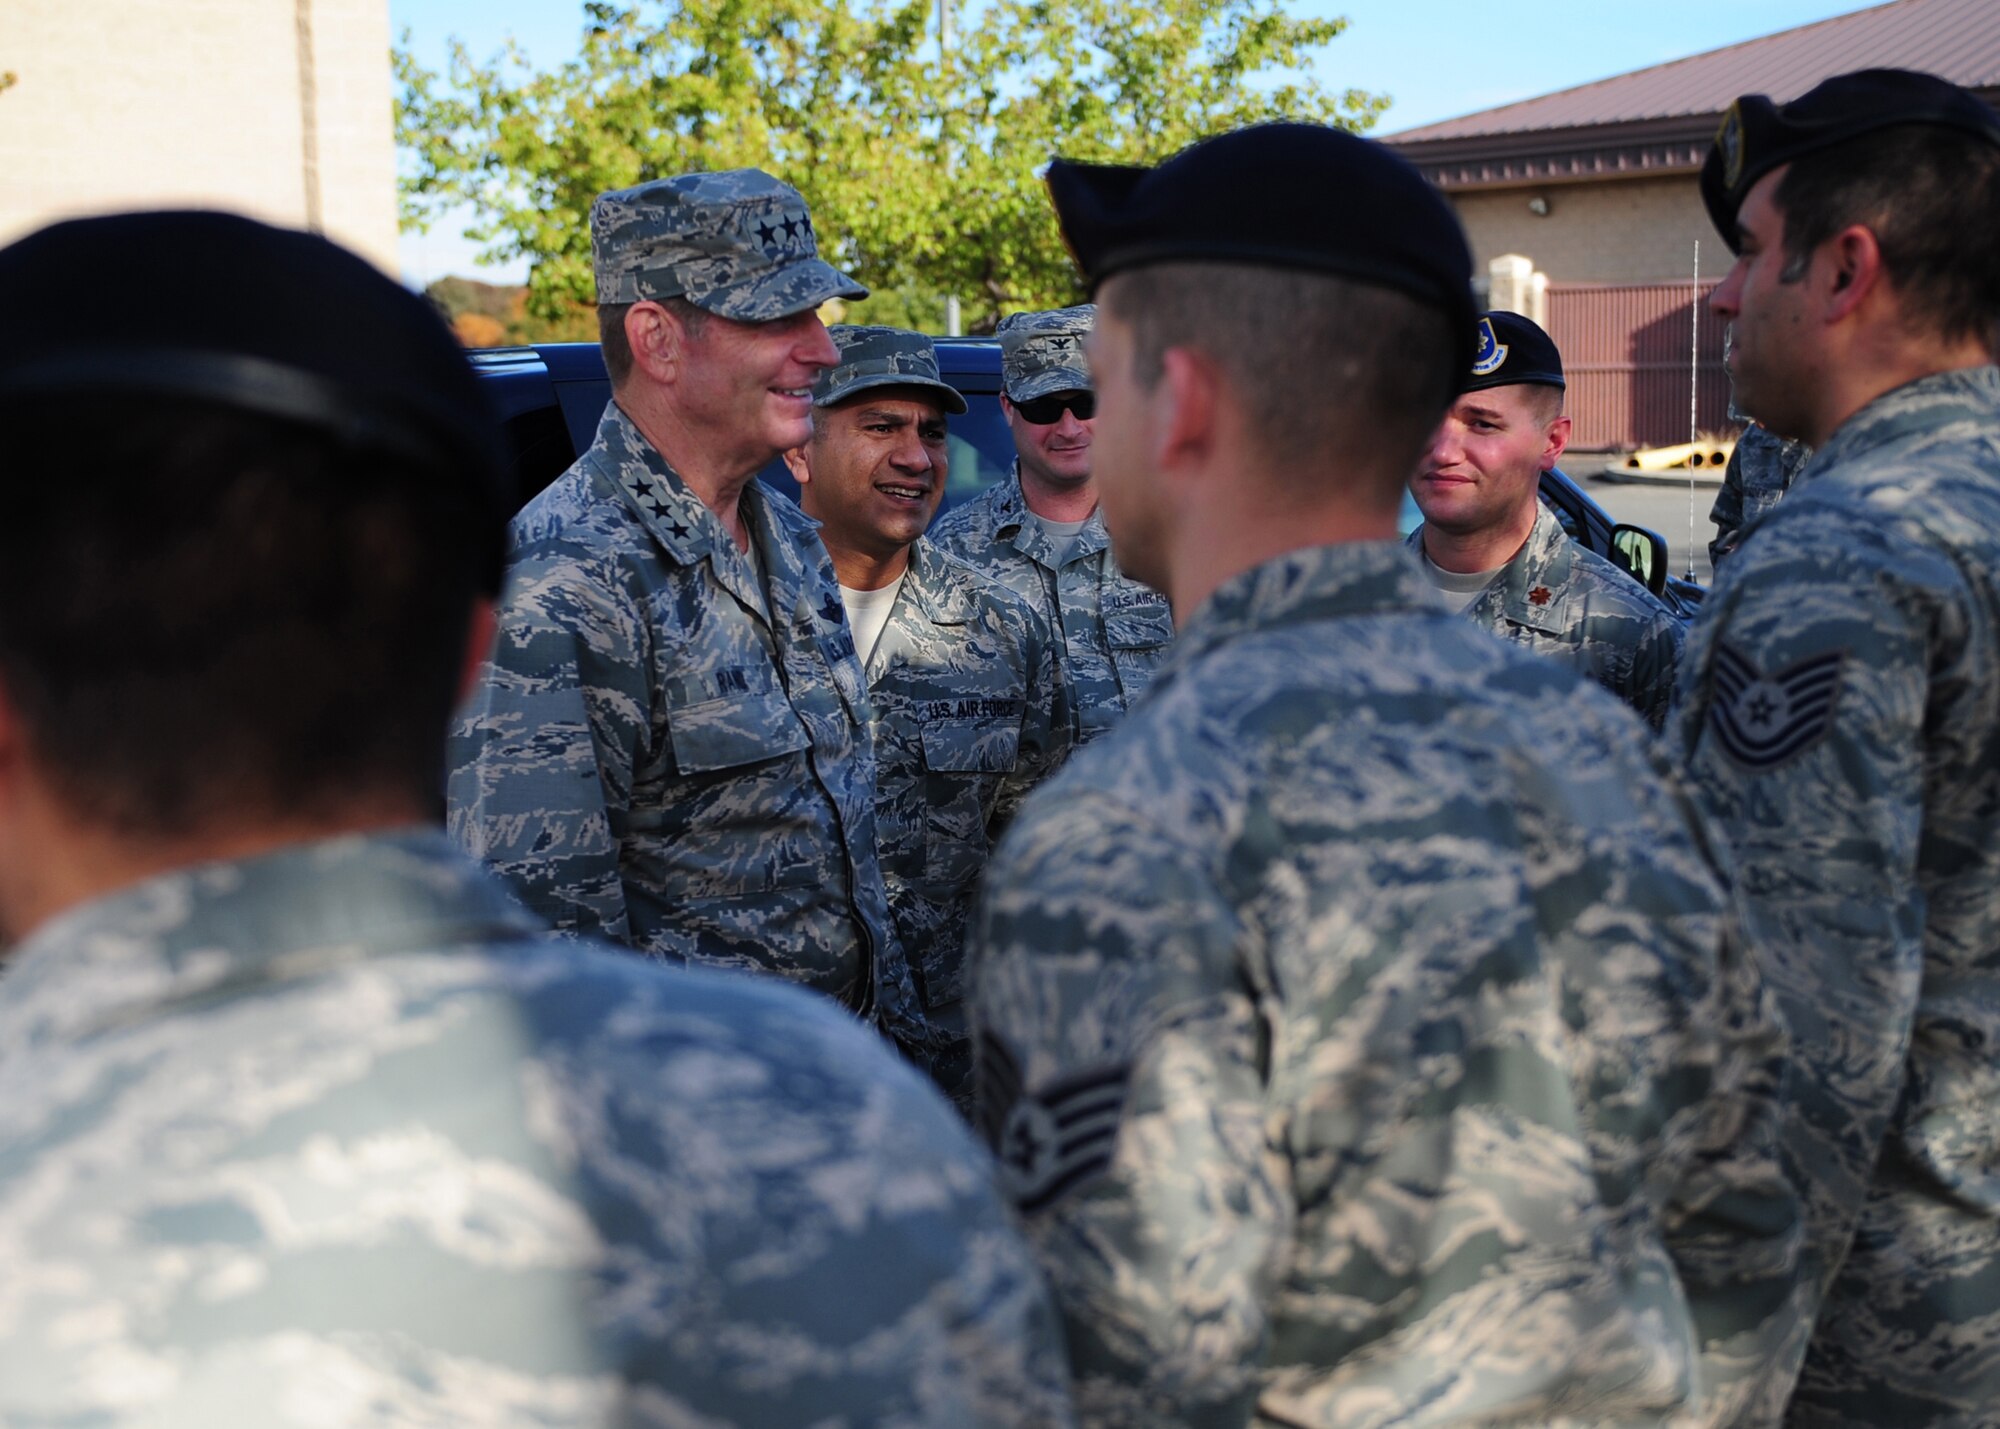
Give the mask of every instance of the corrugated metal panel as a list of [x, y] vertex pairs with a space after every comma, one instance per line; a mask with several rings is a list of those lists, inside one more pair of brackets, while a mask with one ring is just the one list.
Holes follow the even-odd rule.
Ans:
[[1566, 409], [1572, 419], [1571, 446], [1587, 450], [1622, 449], [1675, 444], [1689, 440], [1691, 344], [1699, 336], [1696, 424], [1700, 432], [1723, 432], [1732, 426], [1728, 419], [1729, 385], [1723, 362], [1723, 324], [1707, 308], [1706, 299], [1717, 283], [1707, 279], [1700, 285], [1699, 332], [1692, 327], [1694, 284], [1620, 285], [1552, 284], [1548, 290], [1548, 330], [1562, 355], [1567, 386]]
[[1721, 113], [1741, 93], [1765, 93], [1781, 101], [1795, 97], [1829, 76], [1867, 67], [1895, 67], [1927, 71], [1974, 89], [2000, 85], [2000, 0], [1897, 0], [1887, 4], [1608, 79], [1388, 136], [1398, 144]]

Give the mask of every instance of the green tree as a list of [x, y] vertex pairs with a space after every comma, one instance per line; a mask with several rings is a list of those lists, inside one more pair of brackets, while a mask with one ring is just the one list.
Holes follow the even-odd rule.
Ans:
[[1307, 118], [1365, 130], [1388, 101], [1356, 89], [1332, 94], [1302, 74], [1302, 65], [1343, 30], [1346, 21], [1291, 19], [1278, 0], [1164, 0], [1145, 8], [1098, 0], [984, 0], [940, 56], [930, 0], [688, 0], [681, 5], [588, 3], [582, 52], [556, 71], [539, 72], [514, 49], [479, 64], [456, 42], [445, 75], [424, 70], [403, 47], [396, 54], [405, 225], [420, 227], [462, 202], [472, 205], [490, 257], [532, 259], [529, 311], [541, 320], [574, 322], [575, 308], [592, 301], [587, 212], [597, 192], [676, 172], [757, 165], [797, 185], [811, 204], [823, 245], [875, 290], [853, 317], [940, 328], [945, 293], [960, 297], [974, 330], [989, 330], [1005, 312], [1077, 300], [1077, 277], [1062, 246], [1039, 174], [1052, 156], [1132, 163], [1155, 162], [1202, 135], [1272, 118]]

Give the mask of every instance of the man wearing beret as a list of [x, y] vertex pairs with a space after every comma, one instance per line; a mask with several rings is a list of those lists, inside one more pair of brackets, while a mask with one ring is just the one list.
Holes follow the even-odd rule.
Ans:
[[[457, 345], [426, 303], [326, 240], [209, 212], [65, 222], [0, 251], [0, 416], [19, 467], [8, 510], [34, 534], [0, 563], [0, 946], [12, 942], [0, 986], [0, 1424], [139, 1426], [794, 1424], [1067, 1424], [1058, 1323], [975, 1143], [947, 1106], [876, 1037], [818, 998], [784, 986], [646, 964], [605, 943], [553, 938], [434, 826], [446, 723], [491, 634], [511, 501], [490, 413]], [[72, 460], [83, 429], [101, 466], [88, 482], [38, 479]], [[271, 323], [263, 295], [286, 293], [288, 322]], [[136, 305], [110, 270], [150, 295]]]
[[1782, 1041], [1751, 970], [1724, 941], [1724, 906], [1687, 813], [1630, 712], [1575, 672], [1491, 638], [1449, 612], [1395, 535], [1404, 485], [1474, 358], [1469, 252], [1444, 199], [1387, 149], [1318, 125], [1267, 125], [1205, 141], [1154, 170], [1054, 163], [1048, 181], [1064, 233], [1100, 303], [1090, 356], [1101, 402], [1094, 459], [1106, 522], [1124, 568], [1166, 592], [1182, 625], [1145, 702], [1032, 795], [989, 866], [972, 954], [978, 1117], [1058, 1295], [1083, 1419], [1094, 1425], [1626, 1424], [1728, 1420], [1770, 1388], [1796, 1236], [1795, 1204], [1770, 1155], [1772, 1066]]
[[945, 555], [923, 535], [942, 497], [948, 475], [947, 416], [967, 410], [963, 396], [940, 379], [932, 341], [921, 334], [887, 327], [832, 328], [840, 357], [815, 384], [812, 439], [786, 457], [831, 556], [869, 685], [877, 766], [876, 831], [891, 913], [937, 1041], [929, 1069], [960, 1106], [970, 1105], [971, 1058], [963, 1011], [964, 935], [973, 895], [993, 842], [1031, 788], [1060, 762], [1070, 746], [1070, 718], [1048, 625], [1023, 597]]
[[507, 592], [491, 661], [453, 742], [452, 831], [556, 928], [605, 936], [653, 957], [772, 973], [819, 990], [879, 1025], [920, 1060], [928, 1053], [921, 1008], [891, 922], [876, 856], [867, 691], [830, 564], [810, 519], [753, 480], [760, 466], [810, 436], [812, 384], [838, 357], [815, 310], [822, 302], [867, 291], [819, 259], [810, 218], [796, 190], [754, 169], [682, 176], [598, 196], [591, 216], [602, 342], [613, 389], [592, 448], [514, 519]]
[[1554, 466], [1567, 444], [1571, 421], [1562, 411], [1565, 384], [1559, 352], [1547, 333], [1525, 316], [1494, 310], [1478, 319], [1478, 345], [1469, 378], [1425, 453], [1409, 486], [1425, 522], [1408, 540], [1432, 585], [1474, 622], [1527, 649], [1562, 660], [1630, 704], [1657, 730], [1666, 716], [1683, 635], [1682, 624], [1663, 602], [1605, 559], [1575, 543], [1539, 497], [1540, 475]]
[[1778, 436], [1815, 448], [1789, 492], [1724, 564], [1692, 630], [1669, 729], [1670, 748], [1715, 832], [1755, 949], [1767, 966], [1793, 1034], [1801, 1098], [1788, 1149], [1804, 1177], [1811, 1243], [1827, 1293], [1790, 1418], [1807, 1425], [1991, 1424], [2000, 1396], [1994, 1325], [2000, 1302], [2000, 816], [2000, 378], [1990, 347], [2000, 310], [2000, 115], [1963, 90], [1926, 74], [1871, 70], [1833, 78], [1786, 106], [1746, 95], [1732, 107], [1702, 170], [1702, 195], [1737, 260], [1710, 303], [1733, 326], [1732, 371], [1739, 405]]
[[1014, 314], [1001, 321], [1003, 405], [1019, 454], [1011, 478], [947, 515], [931, 536], [944, 550], [1017, 590], [1042, 612], [1059, 639], [1062, 674], [1071, 692], [1078, 743], [1093, 739], [1117, 722], [1150, 681], [1173, 636], [1172, 615], [1162, 594], [1122, 574], [1109, 544], [1091, 474], [1095, 397], [1083, 347], [1096, 311], [1087, 305], [1057, 310]]

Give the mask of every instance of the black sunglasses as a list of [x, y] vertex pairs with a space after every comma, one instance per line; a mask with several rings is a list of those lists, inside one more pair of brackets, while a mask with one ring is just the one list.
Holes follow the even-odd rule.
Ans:
[[1065, 411], [1071, 412], [1081, 421], [1089, 421], [1094, 417], [1095, 401], [1093, 392], [1084, 391], [1044, 396], [1014, 404], [1014, 410], [1026, 421], [1039, 427], [1058, 423]]

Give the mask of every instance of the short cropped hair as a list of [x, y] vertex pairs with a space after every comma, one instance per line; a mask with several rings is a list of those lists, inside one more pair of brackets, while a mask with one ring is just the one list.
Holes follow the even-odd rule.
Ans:
[[[599, 304], [597, 310], [601, 349], [613, 389], [621, 387], [629, 377], [636, 363], [625, 331], [625, 318], [635, 304]], [[682, 298], [659, 299], [660, 304], [677, 317], [690, 336], [699, 336], [709, 317], [707, 312]]]
[[1157, 384], [1168, 348], [1195, 346], [1221, 365], [1249, 409], [1256, 438], [1267, 459], [1279, 466], [1323, 461], [1328, 453], [1365, 450], [1371, 461], [1402, 474], [1412, 467], [1456, 394], [1456, 345], [1447, 314], [1393, 290], [1324, 274], [1241, 264], [1174, 263], [1131, 269], [1106, 288], [1107, 308], [1133, 332], [1135, 378], [1148, 389]]
[[486, 569], [491, 516], [465, 485], [352, 450], [314, 429], [209, 404], [164, 398], [131, 399], [108, 411], [103, 399], [73, 398], [26, 409], [0, 404], [14, 459], [7, 502], [16, 539], [0, 567], [0, 682], [27, 731], [37, 773], [79, 817], [125, 835], [191, 835], [257, 818], [314, 818], [383, 795], [441, 808], [444, 739], [458, 690], [470, 613]]
[[1972, 136], [1936, 125], [1900, 125], [1876, 131], [1794, 160], [1775, 191], [1774, 201], [1784, 218], [1785, 281], [1798, 281], [1813, 250], [1847, 227], [1862, 223], [1875, 234], [1889, 281], [1901, 299], [1905, 316], [1913, 328], [1953, 341], [1973, 336], [1990, 347], [2000, 312], [2000, 218], [2000, 150]]
[[1552, 422], [1563, 415], [1565, 407], [1565, 389], [1551, 384], [1525, 384], [1528, 388], [1527, 396], [1530, 406], [1542, 422]]

